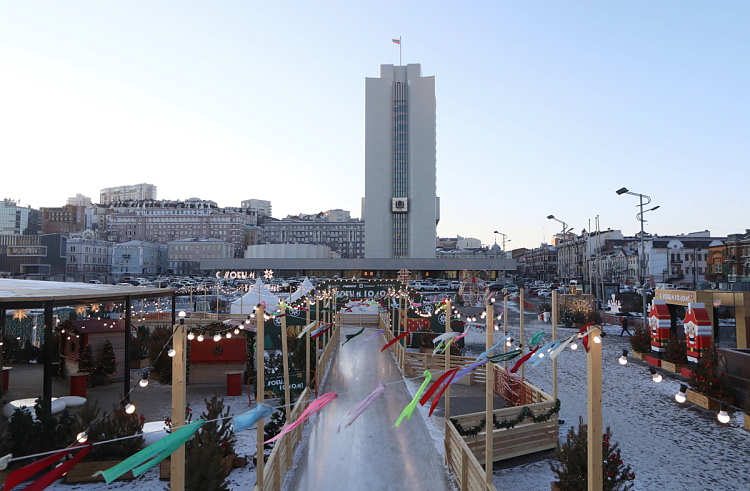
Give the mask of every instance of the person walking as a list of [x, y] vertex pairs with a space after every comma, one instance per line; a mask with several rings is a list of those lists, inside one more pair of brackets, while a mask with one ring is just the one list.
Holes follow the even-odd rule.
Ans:
[[627, 332], [631, 337], [632, 335], [628, 329], [628, 316], [626, 315], [621, 318], [622, 331], [621, 329], [620, 337], [622, 337], [625, 332]]

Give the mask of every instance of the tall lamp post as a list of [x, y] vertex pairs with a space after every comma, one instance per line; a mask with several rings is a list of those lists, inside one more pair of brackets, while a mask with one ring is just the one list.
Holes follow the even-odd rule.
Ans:
[[[641, 212], [636, 215], [637, 220], [641, 222], [641, 249], [640, 254], [641, 258], [640, 262], [641, 278], [641, 290], [643, 305], [643, 326], [646, 327], [647, 317], [647, 301], [645, 291], [645, 279], [646, 275], [645, 264], [645, 253], [644, 230], [644, 213], [650, 211], [657, 210], [659, 205], [644, 211], [643, 207], [651, 203], [651, 199], [649, 196], [638, 193], [631, 192], [626, 188], [624, 187], [616, 191], [617, 195], [627, 194], [639, 197], [640, 201], [639, 207]], [[647, 200], [644, 204], [644, 197]]]
[[[558, 219], [553, 215], [548, 215], [547, 218], [548, 219], [556, 221], [562, 224], [563, 225], [562, 230], [562, 235], [565, 236], [569, 231], [573, 229], [573, 227], [572, 226], [569, 230], [567, 225], [568, 224]], [[561, 280], [561, 277], [557, 279]]]
[[502, 235], [503, 239], [502, 239], [503, 261], [503, 286], [505, 286], [506, 282], [506, 250], [505, 246], [506, 240], [506, 238], [509, 243], [510, 239], [507, 239], [507, 235], [498, 231], [494, 231], [494, 234], [497, 234]]

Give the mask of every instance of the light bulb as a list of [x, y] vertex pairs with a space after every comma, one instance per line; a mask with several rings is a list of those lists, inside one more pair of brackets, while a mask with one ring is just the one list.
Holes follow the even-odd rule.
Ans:
[[654, 369], [652, 368], [649, 370], [652, 376], [653, 381], [656, 383], [660, 383], [662, 380], [662, 375]]
[[545, 355], [545, 353], [540, 353], [538, 357], [540, 359], [542, 359]]
[[728, 406], [726, 403], [721, 403], [721, 409], [717, 417], [720, 422], [725, 424], [729, 422], [731, 418], [727, 412]]
[[127, 414], [132, 414], [135, 412], [136, 408], [134, 404], [130, 403], [126, 405], [125, 410]]
[[189, 334], [188, 332], [187, 339], [189, 340], [193, 340], [195, 337], [194, 333], [190, 332]]
[[220, 334], [216, 334], [213, 339], [216, 343], [217, 342], [221, 340], [221, 336]]
[[234, 330], [234, 334], [236, 335], [239, 334], [240, 330], [241, 329], [237, 328]]
[[87, 441], [88, 437], [86, 433], [87, 432], [81, 432], [76, 436], [76, 440], [80, 443], [83, 443]]
[[168, 356], [170, 357], [174, 357], [176, 355], [176, 351], [172, 348], [170, 348], [170, 350], [168, 352]]
[[202, 333], [198, 335], [197, 340], [197, 341], [202, 342], [204, 339], [204, 337]]
[[574, 340], [570, 345], [571, 350], [577, 350], [578, 346], [576, 342]]
[[231, 333], [229, 332], [226, 333], [226, 338], [231, 338]]
[[148, 379], [146, 378], [142, 378], [144, 379], [140, 380], [139, 385], [142, 387], [147, 387], [149, 383]]
[[679, 403], [684, 403], [686, 400], [687, 385], [686, 384], [682, 384], [681, 383], [679, 392], [675, 395], [675, 400]]
[[598, 335], [594, 337], [594, 342], [598, 344], [601, 343], [601, 337]]
[[627, 350], [623, 350], [623, 352], [621, 356], [618, 361], [621, 365], [625, 365], [628, 363], [627, 356], [628, 352]]

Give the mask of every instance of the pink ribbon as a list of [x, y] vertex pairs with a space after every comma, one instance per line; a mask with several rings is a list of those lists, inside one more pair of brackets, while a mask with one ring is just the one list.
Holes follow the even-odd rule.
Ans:
[[265, 443], [270, 443], [280, 438], [285, 434], [293, 430], [302, 423], [329, 403], [338, 397], [338, 393], [327, 393], [321, 396], [310, 404], [306, 410], [301, 414], [297, 420], [290, 424], [284, 426], [278, 435], [264, 442]]

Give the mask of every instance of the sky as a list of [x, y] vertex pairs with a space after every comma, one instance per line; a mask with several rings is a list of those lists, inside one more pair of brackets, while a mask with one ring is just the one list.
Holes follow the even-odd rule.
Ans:
[[442, 197], [438, 235], [473, 237], [491, 245], [496, 230], [507, 234], [506, 248], [537, 247], [563, 227], [546, 216], [554, 214], [578, 234], [599, 216], [601, 226], [632, 235], [641, 229], [636, 217], [638, 197], [615, 194], [621, 186], [650, 196], [659, 209], [647, 214], [646, 231], [662, 235], [708, 230], [718, 237], [748, 229], [747, 171], [750, 152], [750, 3], [745, 1], [513, 2], [334, 2], [330, 1], [244, 2], [47, 1], [5, 0], [0, 3], [0, 195], [34, 207], [59, 206], [78, 192], [97, 200], [101, 188], [145, 182], [157, 185], [159, 199], [209, 198], [222, 206], [239, 206], [241, 199], [271, 199], [274, 217], [342, 208], [359, 217], [364, 189], [364, 78], [379, 76], [379, 64], [399, 64], [399, 47], [390, 40], [402, 36], [403, 63], [421, 63], [424, 76], [436, 76], [438, 196]]

